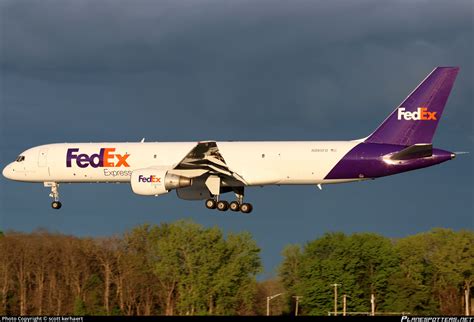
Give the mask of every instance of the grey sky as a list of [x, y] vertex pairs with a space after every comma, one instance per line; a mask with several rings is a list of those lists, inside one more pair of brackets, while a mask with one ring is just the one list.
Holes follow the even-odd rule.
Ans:
[[[435, 145], [453, 151], [473, 151], [473, 15], [473, 1], [382, 1], [378, 0], [356, 1], [203, 1], [51, 1], [2, 0], [0, 4], [0, 104], [1, 164], [5, 165], [23, 150], [32, 146], [52, 142], [98, 141], [135, 141], [145, 137], [149, 141], [218, 140], [301, 140], [352, 139], [368, 135], [436, 65], [458, 65], [461, 70], [435, 138]], [[254, 203], [256, 211], [250, 216], [209, 212], [200, 203], [179, 201], [174, 193], [157, 199], [134, 196], [127, 185], [69, 185], [62, 187], [64, 207], [59, 213], [49, 209], [48, 191], [40, 185], [16, 183], [0, 180], [0, 228], [27, 231], [40, 227], [78, 235], [102, 235], [122, 232], [136, 224], [191, 218], [207, 226], [216, 224], [228, 231], [250, 230], [261, 245], [267, 272], [271, 272], [280, 260], [279, 253], [284, 244], [314, 239], [327, 231], [372, 231], [391, 236], [402, 236], [439, 226], [455, 228], [473, 227], [473, 169], [472, 154], [435, 167], [371, 182], [327, 187], [321, 192], [312, 187], [275, 187], [248, 189], [248, 200]]]

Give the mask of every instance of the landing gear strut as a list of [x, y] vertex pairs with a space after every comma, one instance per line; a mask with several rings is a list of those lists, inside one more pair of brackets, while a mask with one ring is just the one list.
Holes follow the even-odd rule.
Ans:
[[250, 203], [245, 203], [243, 202], [244, 194], [244, 189], [243, 187], [239, 187], [234, 190], [235, 195], [237, 200], [232, 202], [229, 208], [233, 211], [239, 211], [239, 210], [243, 213], [249, 213], [252, 211], [253, 207]]
[[216, 208], [220, 211], [226, 211], [229, 209], [235, 212], [241, 211], [243, 213], [250, 213], [254, 207], [249, 203], [243, 203], [244, 191], [243, 187], [234, 188], [234, 192], [236, 196], [236, 200], [229, 203], [224, 200], [219, 200], [219, 196], [217, 195], [210, 199], [206, 199], [205, 206], [209, 209], [216, 209]]
[[60, 201], [59, 200], [59, 184], [55, 182], [45, 182], [44, 185], [45, 187], [49, 187], [51, 188], [51, 192], [49, 195], [52, 199], [53, 197], [53, 201], [51, 204], [52, 208], [55, 209], [60, 209], [62, 205]]

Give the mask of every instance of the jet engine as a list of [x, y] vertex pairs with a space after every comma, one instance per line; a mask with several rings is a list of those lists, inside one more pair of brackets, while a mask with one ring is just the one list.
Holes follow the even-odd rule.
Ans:
[[132, 172], [131, 179], [131, 185], [132, 191], [136, 194], [149, 196], [153, 195], [156, 196], [167, 193], [173, 189], [188, 187], [192, 185], [192, 179], [174, 174], [168, 172], [171, 169], [150, 168], [145, 169], [139, 169]]

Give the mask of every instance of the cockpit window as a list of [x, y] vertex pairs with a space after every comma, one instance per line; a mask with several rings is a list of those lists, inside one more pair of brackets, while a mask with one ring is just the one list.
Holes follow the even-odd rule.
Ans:
[[25, 156], [21, 155], [17, 157], [16, 162], [21, 162], [25, 160]]

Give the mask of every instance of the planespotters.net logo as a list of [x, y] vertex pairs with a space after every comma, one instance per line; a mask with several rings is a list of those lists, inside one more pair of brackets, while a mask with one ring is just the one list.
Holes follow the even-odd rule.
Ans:
[[474, 317], [470, 316], [402, 316], [401, 318], [401, 322], [474, 322]]
[[402, 107], [398, 108], [398, 120], [410, 120], [429, 121], [431, 120], [436, 122], [437, 118], [436, 116], [437, 112], [430, 112], [427, 107], [418, 107], [418, 109], [414, 112], [406, 111], [406, 107]]

